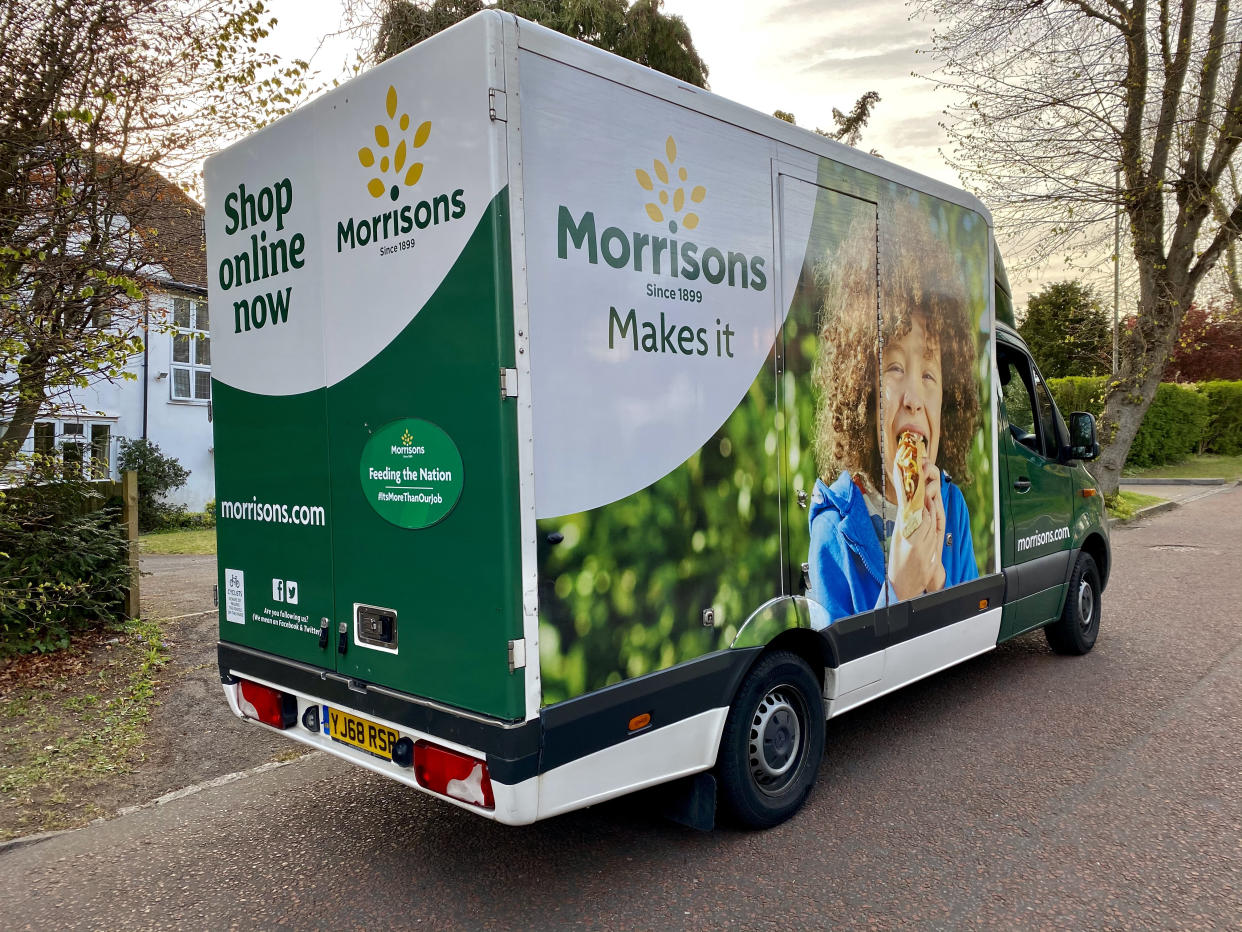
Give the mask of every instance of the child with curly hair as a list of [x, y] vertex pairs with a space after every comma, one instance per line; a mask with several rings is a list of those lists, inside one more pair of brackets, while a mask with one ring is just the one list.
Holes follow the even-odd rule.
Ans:
[[[968, 511], [962, 494], [950, 476], [968, 484], [967, 454], [979, 421], [979, 391], [975, 380], [976, 344], [965, 286], [953, 255], [932, 233], [927, 215], [911, 205], [900, 204], [883, 230], [879, 348], [876, 341], [875, 227], [871, 222], [854, 225], [832, 261], [815, 271], [824, 292], [819, 350], [813, 374], [817, 397], [815, 452], [819, 471], [810, 506], [809, 596], [825, 606], [832, 621], [978, 577]], [[908, 492], [897, 453], [900, 446], [920, 447], [922, 508]]]

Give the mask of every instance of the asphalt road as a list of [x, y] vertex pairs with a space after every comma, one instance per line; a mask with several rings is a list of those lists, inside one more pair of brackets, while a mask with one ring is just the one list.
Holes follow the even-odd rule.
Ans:
[[1037, 633], [832, 721], [819, 785], [799, 817], [767, 833], [695, 832], [659, 820], [642, 795], [521, 829], [495, 825], [320, 755], [169, 803], [0, 854], [0, 927], [19, 928], [381, 928], [788, 929], [861, 928], [1238, 929], [1242, 919], [1242, 488], [1230, 487], [1114, 533], [1115, 567], [1097, 649], [1085, 658], [1054, 657]]

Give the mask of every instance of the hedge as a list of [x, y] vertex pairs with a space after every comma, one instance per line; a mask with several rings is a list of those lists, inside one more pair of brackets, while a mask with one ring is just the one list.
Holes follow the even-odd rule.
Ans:
[[1224, 455], [1234, 455], [1242, 453], [1242, 381], [1212, 381], [1200, 383], [1199, 390], [1207, 400], [1209, 415], [1203, 434], [1201, 449], [1206, 452]]
[[[1161, 383], [1131, 447], [1125, 466], [1135, 468], [1178, 462], [1197, 451], [1231, 455], [1242, 452], [1242, 382], [1215, 381], [1195, 385]], [[1088, 411], [1098, 418], [1101, 414], [1106, 377], [1070, 377], [1046, 381], [1059, 409], [1066, 415], [1073, 411]]]
[[23, 485], [0, 491], [0, 659], [18, 653], [51, 651], [68, 645], [71, 633], [123, 619], [125, 598], [130, 582], [129, 549], [118, 505], [104, 505], [103, 495], [86, 480], [60, 477], [44, 483], [29, 475]]

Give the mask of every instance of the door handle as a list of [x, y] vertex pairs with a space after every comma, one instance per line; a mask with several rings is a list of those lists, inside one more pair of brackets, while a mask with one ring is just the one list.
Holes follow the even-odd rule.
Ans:
[[1018, 492], [1027, 492], [1031, 487], [1031, 481], [1026, 477], [1020, 477], [1014, 481], [1013, 486]]
[[812, 589], [809, 572], [809, 564], [805, 562], [801, 564], [801, 579], [804, 592], [809, 591]]
[[803, 509], [806, 509], [808, 501], [808, 497], [806, 491], [798, 488], [796, 495], [798, 506]]

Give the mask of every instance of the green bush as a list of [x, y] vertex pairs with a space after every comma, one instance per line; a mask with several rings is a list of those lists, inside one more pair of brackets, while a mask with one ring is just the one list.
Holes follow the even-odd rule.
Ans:
[[157, 444], [145, 439], [121, 439], [118, 467], [121, 471], [134, 470], [137, 474], [139, 505], [139, 529], [144, 532], [164, 528], [176, 528], [184, 511], [183, 506], [165, 501], [165, 496], [185, 484], [191, 473], [181, 465], [176, 458], [162, 454]]
[[210, 511], [204, 512], [191, 512], [180, 510], [164, 516], [157, 530], [163, 531], [170, 530], [193, 530], [210, 529], [215, 527], [215, 520], [214, 513]]
[[1174, 383], [1161, 383], [1137, 433], [1126, 461], [1126, 466], [1138, 468], [1178, 462], [1198, 451], [1208, 419], [1208, 399], [1192, 386], [1184, 386]]
[[1208, 407], [1208, 420], [1203, 432], [1201, 451], [1223, 455], [1234, 455], [1242, 453], [1242, 381], [1210, 381], [1199, 384], [1199, 389], [1206, 399]]
[[44, 652], [67, 646], [71, 633], [122, 619], [129, 580], [128, 546], [117, 506], [103, 504], [102, 495], [83, 479], [59, 477], [48, 482], [33, 474], [26, 484], [0, 492], [0, 657], [35, 651]]
[[[1242, 382], [1219, 381], [1187, 386], [1174, 383], [1161, 383], [1138, 431], [1126, 461], [1126, 466], [1137, 468], [1177, 462], [1196, 452], [1231, 453], [1242, 452]], [[1049, 379], [1047, 383], [1059, 409], [1066, 415], [1073, 411], [1088, 411], [1097, 417], [1101, 416], [1106, 377], [1072, 377], [1060, 379]]]
[[1048, 379], [1046, 383], [1060, 412], [1068, 419], [1069, 414], [1076, 411], [1083, 411], [1091, 413], [1098, 419], [1103, 411], [1103, 397], [1107, 379], [1101, 376], [1096, 377], [1072, 376], [1070, 377]]

